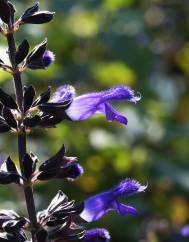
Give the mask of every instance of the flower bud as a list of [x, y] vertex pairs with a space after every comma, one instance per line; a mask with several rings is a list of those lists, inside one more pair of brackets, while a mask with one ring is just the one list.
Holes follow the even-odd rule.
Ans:
[[39, 69], [45, 69], [49, 67], [54, 61], [55, 59], [55, 55], [53, 54], [54, 53], [48, 50], [46, 50], [42, 56], [35, 60], [31, 62], [27, 65], [27, 67], [34, 70]]
[[91, 229], [86, 231], [84, 235], [84, 242], [101, 242], [101, 241], [105, 242], [109, 242], [110, 240], [110, 236], [109, 232], [105, 229], [101, 228], [96, 228], [98, 229]]

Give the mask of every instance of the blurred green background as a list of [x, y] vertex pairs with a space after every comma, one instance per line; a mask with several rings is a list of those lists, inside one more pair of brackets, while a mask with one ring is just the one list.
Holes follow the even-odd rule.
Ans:
[[[57, 13], [53, 23], [37, 26], [31, 25], [23, 26], [16, 36], [17, 44], [27, 37], [32, 47], [48, 37], [48, 48], [56, 53], [56, 62], [46, 71], [26, 71], [23, 76], [24, 83], [34, 85], [39, 93], [49, 85], [55, 90], [58, 86], [67, 83], [75, 86], [79, 94], [91, 91], [102, 90], [118, 84], [128, 85], [142, 94], [142, 100], [136, 105], [129, 103], [116, 104], [119, 110], [128, 117], [129, 122], [126, 127], [114, 122], [109, 124], [103, 116], [96, 116], [89, 120], [78, 123], [65, 122], [59, 125], [57, 129], [43, 130], [36, 129], [28, 139], [28, 149], [36, 154], [42, 161], [51, 156], [58, 150], [62, 143], [66, 144], [68, 156], [77, 156], [85, 171], [84, 175], [73, 183], [55, 181], [37, 184], [35, 188], [35, 196], [38, 209], [44, 209], [58, 190], [61, 189], [71, 198], [81, 201], [96, 193], [107, 189], [126, 177], [132, 177], [143, 183], [148, 183], [148, 192], [123, 200], [129, 204], [135, 206], [139, 212], [139, 217], [121, 217], [114, 213], [110, 213], [100, 221], [90, 225], [92, 227], [104, 227], [110, 230], [113, 242], [176, 242], [187, 241], [179, 236], [179, 228], [189, 222], [189, 168], [188, 164], [189, 150], [189, 97], [188, 93], [189, 81], [189, 2], [185, 0], [51, 0], [41, 0], [41, 9], [48, 9]], [[0, 186], [0, 208], [15, 209], [25, 214], [25, 207], [21, 189], [14, 186]], [[0, 149], [1, 155], [9, 155], [17, 161], [17, 146], [16, 137], [10, 134], [0, 134]], [[0, 85], [10, 93], [12, 88], [11, 76], [0, 70]], [[18, 17], [28, 5], [32, 5], [33, 1], [15, 1]], [[6, 43], [2, 35], [0, 41], [0, 57], [5, 60]]]

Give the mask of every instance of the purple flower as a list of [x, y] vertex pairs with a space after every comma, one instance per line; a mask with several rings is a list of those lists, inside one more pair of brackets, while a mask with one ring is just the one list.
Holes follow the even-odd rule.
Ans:
[[51, 65], [55, 60], [55, 56], [54, 53], [48, 50], [46, 50], [42, 56], [37, 59], [33, 61], [28, 64], [27, 63], [27, 67], [34, 70], [39, 69], [45, 69]]
[[147, 187], [148, 186], [143, 186], [138, 183], [137, 181], [129, 179], [125, 179], [116, 186], [110, 190], [107, 191], [96, 195], [88, 199], [84, 202], [84, 209], [82, 213], [80, 214], [81, 218], [82, 218], [88, 222], [96, 221], [106, 214], [108, 211], [113, 210], [117, 212], [118, 214], [123, 215], [131, 214], [132, 215], [137, 215], [137, 213], [136, 209], [130, 206], [123, 204], [118, 201], [118, 198], [125, 196], [129, 196], [133, 195], [137, 193], [144, 192]]
[[84, 242], [109, 242], [110, 240], [110, 236], [109, 232], [105, 229], [101, 228], [97, 228], [95, 229], [91, 229], [86, 231], [84, 235]]
[[45, 67], [46, 68], [52, 64], [55, 60], [55, 56], [54, 53], [48, 50], [46, 50], [43, 56], [43, 63]]
[[81, 176], [84, 172], [84, 171], [83, 167], [79, 164], [75, 162], [76, 163], [71, 163], [66, 165], [54, 167], [54, 168], [41, 169], [41, 171], [39, 175], [37, 177], [38, 180], [47, 180], [55, 178], [58, 179], [67, 179], [72, 181], [76, 179]]
[[187, 225], [181, 229], [181, 235], [184, 237], [189, 237], [189, 225]]
[[2, 154], [0, 154], [0, 169], [2, 165], [6, 159], [6, 156]]
[[111, 122], [115, 120], [123, 124], [127, 124], [127, 118], [123, 115], [114, 109], [110, 103], [112, 101], [119, 101], [126, 100], [135, 103], [140, 100], [140, 96], [135, 96], [133, 90], [126, 86], [116, 86], [110, 89], [103, 91], [90, 93], [75, 97], [75, 90], [72, 86], [68, 85], [64, 85], [59, 88], [55, 93], [54, 97], [52, 98], [51, 102], [56, 103], [63, 103], [68, 100], [73, 101], [69, 107], [66, 111], [67, 116], [73, 121], [81, 121], [89, 118], [97, 113], [103, 113], [106, 117], [109, 122]]
[[79, 164], [78, 163], [75, 163], [71, 164], [65, 167], [60, 168], [58, 174], [57, 173], [57, 178], [67, 178], [68, 180], [72, 180], [72, 181], [76, 179], [81, 176], [84, 172], [84, 171], [83, 167]]

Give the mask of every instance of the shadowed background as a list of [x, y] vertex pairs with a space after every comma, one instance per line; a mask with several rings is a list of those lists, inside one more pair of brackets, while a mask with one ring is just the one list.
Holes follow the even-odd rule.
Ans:
[[[108, 228], [112, 236], [112, 242], [180, 242], [185, 241], [179, 234], [180, 227], [189, 222], [189, 170], [188, 166], [189, 148], [189, 97], [188, 92], [189, 82], [189, 2], [184, 0], [100, 0], [52, 0], [41, 0], [41, 9], [47, 9], [57, 12], [54, 21], [48, 24], [38, 26], [34, 25], [25, 25], [16, 35], [18, 44], [26, 37], [32, 47], [48, 37], [48, 48], [56, 53], [56, 62], [46, 71], [28, 71], [24, 73], [23, 78], [25, 84], [33, 84], [39, 93], [51, 85], [54, 91], [59, 85], [70, 84], [76, 87], [78, 95], [90, 91], [99, 91], [119, 84], [128, 85], [142, 94], [142, 100], [136, 105], [129, 103], [116, 104], [120, 111], [127, 115], [129, 122], [126, 127], [116, 123], [107, 123], [104, 116], [96, 116], [89, 120], [78, 123], [65, 122], [59, 125], [57, 129], [42, 130], [36, 129], [28, 139], [28, 150], [34, 152], [42, 161], [55, 153], [63, 143], [67, 146], [67, 156], [77, 156], [85, 171], [84, 175], [73, 183], [54, 181], [38, 184], [35, 188], [35, 196], [38, 209], [45, 208], [58, 189], [62, 189], [68, 196], [79, 202], [96, 193], [109, 188], [125, 177], [131, 177], [148, 184], [148, 192], [123, 200], [138, 209], [140, 215], [136, 217], [121, 217], [111, 212], [100, 221], [90, 225], [92, 227], [102, 227]], [[24, 203], [21, 190], [14, 186], [0, 186], [0, 208], [15, 209], [24, 213]], [[0, 148], [1, 156], [11, 155], [12, 159], [17, 160], [17, 151], [16, 136], [9, 134], [0, 134]], [[0, 70], [0, 85], [10, 93], [12, 88], [11, 76]], [[18, 17], [28, 5], [32, 5], [33, 1], [15, 1]], [[6, 43], [2, 35], [0, 41], [0, 57], [5, 61]]]

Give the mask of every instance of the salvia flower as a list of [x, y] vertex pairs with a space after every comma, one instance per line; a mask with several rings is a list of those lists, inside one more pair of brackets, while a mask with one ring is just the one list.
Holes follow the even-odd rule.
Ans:
[[189, 225], [184, 226], [181, 230], [181, 235], [184, 237], [189, 237]]
[[49, 67], [55, 60], [55, 56], [54, 53], [48, 50], [46, 50], [42, 56], [37, 59], [33, 61], [28, 64], [27, 63], [27, 67], [34, 70], [39, 69], [45, 69]]
[[74, 163], [66, 166], [60, 167], [59, 168], [57, 167], [51, 170], [41, 171], [37, 178], [38, 180], [42, 180], [59, 179], [66, 179], [70, 181], [73, 181], [78, 178], [82, 175], [84, 171], [83, 167], [79, 164], [78, 163]]
[[118, 214], [122, 215], [126, 215], [130, 214], [133, 215], [137, 215], [137, 210], [133, 207], [121, 203], [117, 200], [121, 197], [127, 197], [133, 195], [137, 193], [144, 192], [147, 187], [148, 186], [143, 186], [138, 183], [137, 181], [129, 179], [125, 179], [116, 186], [110, 190], [101, 193], [91, 197], [84, 202], [84, 209], [82, 213], [80, 214], [81, 218], [88, 222], [96, 221], [106, 214], [108, 211], [113, 210], [117, 212]]
[[82, 166], [77, 162], [77, 157], [69, 157], [65, 156], [65, 149], [64, 144], [60, 149], [54, 156], [47, 160], [43, 162], [39, 168], [39, 171], [38, 180], [46, 180], [55, 178], [58, 179], [65, 179], [72, 180], [72, 181], [76, 179], [82, 175], [84, 171]]
[[55, 56], [53, 52], [48, 50], [46, 51], [45, 52], [43, 56], [43, 62], [45, 67], [47, 67], [52, 64], [55, 60]]
[[71, 164], [63, 168], [61, 168], [59, 174], [58, 173], [57, 178], [67, 178], [69, 180], [74, 180], [80, 177], [84, 172], [84, 170], [82, 166], [78, 163], [74, 163], [72, 164]]
[[109, 122], [116, 121], [123, 124], [127, 124], [127, 118], [123, 115], [114, 109], [110, 103], [110, 102], [115, 101], [122, 101], [124, 100], [135, 103], [140, 100], [140, 96], [135, 96], [133, 90], [126, 86], [116, 86], [107, 90], [99, 92], [88, 93], [77, 97], [75, 97], [75, 90], [72, 86], [68, 85], [64, 85], [59, 88], [55, 93], [53, 98], [52, 98], [51, 102], [56, 103], [62, 103], [68, 101], [72, 101], [71, 105], [65, 111], [68, 117], [73, 121], [80, 121], [85, 120], [89, 118], [97, 113], [101, 113], [104, 114]]
[[109, 242], [110, 240], [110, 235], [108, 231], [106, 229], [102, 228], [95, 228], [97, 229], [92, 229], [85, 231], [84, 238], [84, 242]]

